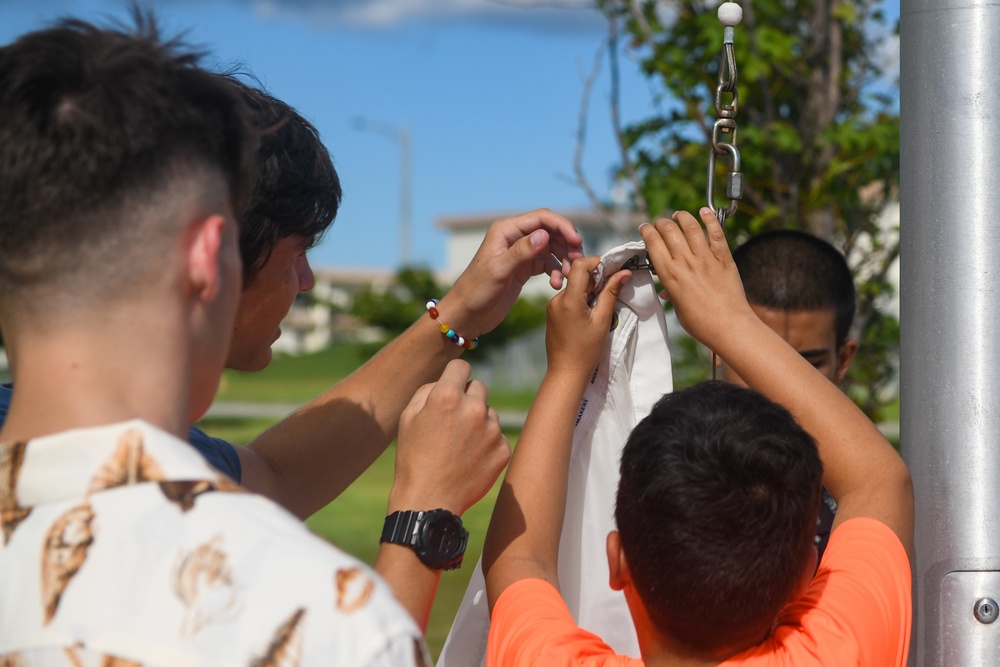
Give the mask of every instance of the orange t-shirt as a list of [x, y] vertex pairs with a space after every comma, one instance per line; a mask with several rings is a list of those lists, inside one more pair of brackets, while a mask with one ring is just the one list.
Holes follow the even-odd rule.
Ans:
[[[780, 612], [775, 630], [767, 640], [728, 659], [721, 665], [753, 667], [859, 665], [878, 667], [905, 666], [909, 644], [911, 623], [911, 576], [907, 554], [895, 534], [882, 523], [865, 517], [845, 521], [832, 535], [819, 570], [802, 597], [787, 606]], [[608, 667], [640, 667], [643, 661], [618, 655], [596, 635], [577, 627], [555, 587], [541, 580], [531, 579], [517, 582], [502, 593], [493, 611], [487, 649], [487, 667], [565, 666]]]

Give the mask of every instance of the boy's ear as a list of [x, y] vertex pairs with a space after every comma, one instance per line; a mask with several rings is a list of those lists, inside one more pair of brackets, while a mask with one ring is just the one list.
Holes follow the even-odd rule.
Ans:
[[618, 531], [610, 531], [606, 540], [606, 546], [609, 569], [609, 585], [614, 591], [623, 590], [627, 584], [631, 583], [631, 578], [624, 552], [622, 549], [620, 537]]
[[187, 275], [192, 293], [200, 300], [207, 302], [213, 300], [219, 292], [221, 277], [220, 265], [221, 259], [220, 255], [226, 223], [225, 217], [218, 215], [212, 215], [207, 217], [195, 219], [190, 224], [185, 253]]
[[851, 364], [858, 350], [858, 342], [854, 339], [847, 339], [837, 351], [837, 373], [836, 377], [838, 382], [842, 381], [848, 371]]

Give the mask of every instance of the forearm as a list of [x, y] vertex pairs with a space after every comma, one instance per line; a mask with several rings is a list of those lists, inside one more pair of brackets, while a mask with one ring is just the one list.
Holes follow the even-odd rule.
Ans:
[[558, 549], [564, 516], [575, 415], [584, 391], [586, 377], [579, 374], [556, 376], [547, 373], [537, 394], [517, 445], [494, 510], [484, 548], [483, 563], [491, 609], [497, 598], [510, 584], [525, 578], [542, 578], [557, 586]]
[[838, 522], [854, 516], [869, 516], [885, 523], [896, 531], [904, 545], [909, 549], [912, 538], [912, 490], [908, 471], [899, 456], [874, 425], [843, 392], [818, 372], [773, 331], [759, 320], [749, 309], [734, 315], [734, 320], [726, 323], [728, 328], [742, 332], [740, 336], [726, 336], [715, 350], [749, 386], [788, 408], [799, 423], [817, 442], [824, 467], [824, 484], [839, 503]]
[[437, 323], [426, 314], [351, 375], [261, 435], [250, 444], [255, 460], [244, 466], [244, 486], [268, 495], [301, 518], [305, 518], [334, 499], [377, 459], [397, 434], [401, 413], [419, 387], [437, 379], [448, 362], [461, 354], [462, 349], [448, 341], [440, 332]]
[[410, 548], [396, 544], [382, 543], [373, 567], [387, 582], [402, 605], [406, 608], [420, 628], [422, 632], [426, 633], [433, 602], [442, 571], [430, 568], [423, 564]]

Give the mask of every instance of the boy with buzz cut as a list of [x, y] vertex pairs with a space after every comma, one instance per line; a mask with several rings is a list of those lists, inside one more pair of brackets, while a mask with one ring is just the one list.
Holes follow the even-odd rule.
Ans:
[[[575, 261], [566, 290], [550, 303], [546, 337], [549, 365], [512, 460], [494, 512], [484, 551], [484, 567], [491, 610], [488, 666], [556, 665], [846, 665], [905, 665], [911, 624], [909, 552], [913, 534], [913, 498], [909, 473], [896, 452], [853, 403], [755, 314], [747, 301], [721, 226], [709, 208], [700, 210], [707, 232], [685, 211], [640, 228], [654, 268], [686, 331], [716, 352], [754, 390], [708, 382], [665, 397], [633, 431], [623, 452], [616, 510], [617, 529], [606, 540], [611, 587], [624, 591], [638, 634], [642, 660], [616, 655], [600, 638], [577, 627], [559, 595], [557, 565], [574, 415], [605, 341], [617, 293], [626, 275], [616, 274], [589, 309], [590, 276], [595, 260]], [[827, 553], [817, 571], [813, 539], [822, 481], [840, 505]]]
[[[754, 236], [737, 248], [733, 255], [750, 307], [758, 317], [832, 382], [839, 383], [843, 380], [858, 349], [857, 341], [849, 337], [856, 307], [856, 293], [852, 274], [842, 253], [826, 241], [807, 233], [795, 230], [776, 230]], [[723, 376], [727, 381], [746, 386], [730, 366], [723, 364]]]
[[[857, 341], [849, 337], [856, 307], [856, 293], [852, 274], [843, 254], [826, 241], [805, 232], [794, 230], [774, 230], [752, 237], [734, 251], [733, 255], [750, 307], [759, 318], [833, 383], [838, 384], [844, 379], [858, 349]], [[824, 488], [817, 525], [816, 544], [821, 560], [828, 542], [837, 506], [831, 495]], [[745, 383], [728, 365], [722, 363], [722, 380], [745, 387]]]

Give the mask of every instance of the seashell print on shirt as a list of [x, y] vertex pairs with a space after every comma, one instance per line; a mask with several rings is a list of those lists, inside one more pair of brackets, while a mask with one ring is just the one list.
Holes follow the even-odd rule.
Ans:
[[363, 608], [369, 601], [374, 590], [374, 581], [358, 568], [346, 568], [337, 571], [334, 575], [336, 595], [336, 607], [338, 611], [347, 614], [353, 613]]
[[198, 480], [194, 481], [167, 481], [159, 482], [159, 488], [166, 498], [180, 508], [182, 512], [188, 512], [193, 508], [197, 497], [215, 490], [215, 486], [212, 482], [205, 480]]
[[17, 495], [17, 483], [20, 471], [23, 464], [26, 443], [22, 442], [7, 444], [0, 444], [0, 527], [3, 533], [4, 545], [8, 543], [15, 529], [28, 515], [31, 511], [31, 507], [21, 507]]
[[[141, 663], [110, 655], [101, 655], [99, 663], [100, 667], [142, 667]], [[64, 652], [72, 667], [85, 667], [86, 662], [77, 654], [77, 648], [65, 648]]]
[[122, 434], [112, 455], [101, 467], [93, 477], [89, 489], [91, 493], [110, 488], [149, 481], [164, 481], [165, 476], [157, 462], [145, 452], [142, 433], [135, 429], [131, 429]]
[[251, 667], [296, 667], [300, 664], [303, 639], [303, 631], [298, 627], [305, 612], [305, 608], [299, 608], [291, 617], [277, 629], [264, 655], [251, 663]]
[[180, 637], [189, 637], [198, 633], [202, 628], [211, 623], [227, 622], [236, 618], [240, 610], [238, 589], [233, 579], [226, 555], [221, 548], [223, 539], [221, 534], [189, 552], [179, 554], [173, 577], [173, 589], [185, 608]]
[[90, 527], [95, 515], [88, 501], [84, 502], [72, 508], [57, 518], [49, 529], [43, 549], [41, 567], [41, 588], [44, 612], [44, 624], [48, 624], [56, 614], [60, 599], [73, 578], [82, 566], [87, 556], [88, 550], [93, 542], [93, 534]]

